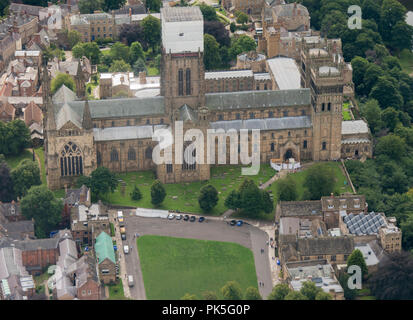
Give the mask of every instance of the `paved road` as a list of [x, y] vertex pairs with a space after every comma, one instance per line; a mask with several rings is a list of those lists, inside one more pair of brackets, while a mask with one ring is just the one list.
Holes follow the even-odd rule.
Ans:
[[[196, 222], [189, 222], [163, 219], [159, 218], [145, 218], [124, 214], [127, 236], [127, 242], [132, 248], [131, 252], [125, 256], [127, 273], [133, 275], [135, 279], [135, 286], [129, 289], [132, 299], [146, 299], [139, 258], [134, 237], [135, 232], [141, 236], [147, 234], [206, 240], [211, 240], [229, 242], [235, 242], [252, 250], [253, 252], [258, 281], [264, 282], [264, 287], [259, 287], [260, 292], [263, 297], [267, 297], [272, 288], [271, 270], [270, 265], [268, 249], [266, 243], [268, 236], [265, 232], [252, 225], [244, 225], [241, 227], [233, 227], [221, 220], [206, 218], [206, 221], [202, 223]], [[261, 248], [264, 248], [265, 252], [261, 253]]]

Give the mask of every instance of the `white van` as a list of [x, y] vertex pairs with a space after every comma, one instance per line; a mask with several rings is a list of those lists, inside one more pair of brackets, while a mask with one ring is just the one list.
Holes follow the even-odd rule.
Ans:
[[123, 215], [122, 211], [118, 211], [117, 213], [117, 217], [119, 218], [123, 217]]
[[124, 245], [123, 248], [125, 254], [128, 254], [129, 252], [129, 246], [128, 245]]
[[134, 286], [134, 282], [133, 277], [132, 275], [128, 275], [128, 285], [129, 287], [133, 287]]

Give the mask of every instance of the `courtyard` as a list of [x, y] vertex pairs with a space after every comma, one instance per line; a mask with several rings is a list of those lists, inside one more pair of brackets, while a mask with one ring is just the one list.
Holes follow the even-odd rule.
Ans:
[[[231, 191], [238, 188], [246, 178], [252, 179], [256, 184], [264, 183], [277, 173], [267, 164], [261, 164], [259, 175], [249, 176], [241, 176], [241, 166], [234, 166], [228, 165], [211, 167], [211, 177], [209, 181], [169, 184], [164, 185], [167, 194], [162, 204], [157, 208], [168, 210], [178, 210], [183, 212], [198, 213], [203, 213], [198, 203], [198, 197], [200, 193], [200, 189], [205, 185], [210, 184], [216, 188], [219, 194], [219, 201], [215, 208], [208, 214], [218, 216], [227, 210], [224, 204], [226, 198]], [[136, 207], [151, 208], [155, 208], [151, 202], [150, 189], [155, 177], [152, 171], [136, 172], [122, 173], [118, 175], [120, 183], [114, 193], [108, 194], [105, 196], [104, 200], [112, 204]], [[130, 194], [135, 185], [139, 188], [142, 194], [142, 199], [138, 201], [131, 200]]]
[[[120, 256], [126, 267], [126, 274], [134, 276], [135, 286], [130, 288], [131, 299], [179, 299], [187, 293], [197, 295], [200, 299], [202, 292], [208, 290], [215, 291], [220, 298], [219, 290], [227, 281], [236, 280], [244, 290], [249, 286], [257, 287], [257, 281], [265, 282], [266, 286], [259, 288], [261, 294], [264, 298], [271, 292], [272, 286], [271, 271], [267, 244], [268, 238], [267, 233], [254, 226], [245, 224], [241, 227], [231, 226], [220, 218], [207, 218], [203, 223], [172, 220], [157, 218], [136, 217], [133, 212], [124, 211], [126, 231], [126, 240], [123, 245], [128, 244], [131, 252]], [[135, 233], [140, 234], [136, 243]], [[263, 247], [265, 253], [260, 253]]]
[[229, 281], [237, 281], [243, 290], [250, 286], [258, 288], [253, 255], [251, 250], [235, 243], [177, 238], [149, 235], [138, 238], [137, 242], [147, 299], [158, 299], [162, 300], [173, 299], [179, 299], [187, 293], [194, 294], [201, 299], [204, 291], [213, 291], [222, 299], [220, 289]]

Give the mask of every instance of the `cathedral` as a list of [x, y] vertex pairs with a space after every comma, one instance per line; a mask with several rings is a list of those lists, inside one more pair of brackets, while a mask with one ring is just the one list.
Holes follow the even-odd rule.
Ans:
[[[362, 120], [342, 122], [343, 89], [348, 83], [345, 73], [346, 64], [334, 47], [324, 43], [303, 42], [299, 64], [295, 64], [298, 84], [292, 87], [276, 86], [278, 90], [249, 90], [225, 92], [207, 92], [203, 58], [203, 18], [199, 7], [161, 8], [162, 40], [162, 50], [160, 84], [160, 95], [148, 97], [93, 100], [88, 101], [79, 90], [75, 93], [63, 85], [53, 96], [49, 93], [50, 79], [46, 66], [42, 71], [43, 93], [45, 104], [45, 157], [48, 188], [55, 189], [72, 186], [80, 175], [88, 175], [99, 166], [104, 166], [114, 172], [123, 172], [145, 170], [154, 170], [159, 180], [164, 183], [173, 183], [204, 180], [210, 179], [210, 165], [205, 162], [190, 164], [155, 164], [152, 159], [153, 148], [159, 143], [151, 139], [155, 130], [162, 128], [175, 132], [175, 121], [183, 121], [183, 133], [192, 128], [199, 129], [206, 133], [208, 129], [260, 129], [260, 163], [267, 163], [276, 158], [279, 162], [293, 157], [296, 161], [315, 160], [336, 160], [349, 157], [371, 156], [372, 149], [368, 125]], [[226, 76], [234, 71], [214, 72], [221, 80], [233, 83], [234, 79]], [[186, 148], [173, 148], [172, 153], [184, 153]], [[282, 82], [284, 75], [271, 75]], [[229, 159], [229, 146], [226, 150]]]

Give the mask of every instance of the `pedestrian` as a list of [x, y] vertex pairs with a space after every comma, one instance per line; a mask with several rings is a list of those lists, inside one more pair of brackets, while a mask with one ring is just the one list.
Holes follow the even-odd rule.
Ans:
[[262, 287], [264, 287], [264, 282], [262, 282]]

